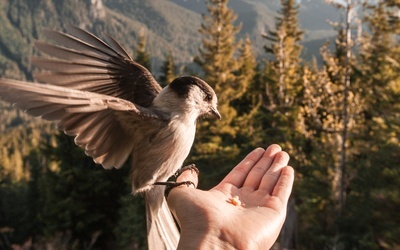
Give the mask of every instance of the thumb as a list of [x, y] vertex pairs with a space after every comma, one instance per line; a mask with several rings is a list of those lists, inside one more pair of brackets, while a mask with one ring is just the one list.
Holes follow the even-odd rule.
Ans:
[[191, 210], [189, 209], [185, 209], [188, 205], [187, 200], [191, 198], [192, 192], [197, 190], [190, 190], [197, 188], [198, 182], [198, 176], [196, 171], [188, 169], [184, 171], [179, 177], [178, 175], [177, 182], [183, 182], [190, 181], [195, 185], [182, 185], [175, 187], [171, 189], [167, 198], [167, 202], [169, 207], [171, 211], [175, 216], [175, 217], [180, 225], [180, 219], [178, 215], [185, 217], [185, 213], [181, 213], [177, 214], [177, 210], [188, 212]]

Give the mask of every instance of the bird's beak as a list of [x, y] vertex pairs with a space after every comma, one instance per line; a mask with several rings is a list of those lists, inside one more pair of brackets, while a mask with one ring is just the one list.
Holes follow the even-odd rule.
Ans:
[[221, 116], [219, 112], [216, 108], [212, 107], [210, 109], [210, 113], [216, 117], [220, 120], [221, 120]]

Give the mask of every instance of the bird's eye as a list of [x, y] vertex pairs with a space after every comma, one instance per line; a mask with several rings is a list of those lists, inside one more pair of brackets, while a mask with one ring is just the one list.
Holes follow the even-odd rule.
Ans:
[[205, 99], [205, 101], [209, 101], [208, 102], [212, 100], [212, 96], [210, 94], [206, 94]]

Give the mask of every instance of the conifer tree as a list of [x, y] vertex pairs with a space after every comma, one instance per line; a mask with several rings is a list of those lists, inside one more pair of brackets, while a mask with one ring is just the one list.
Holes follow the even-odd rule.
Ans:
[[281, 6], [280, 15], [276, 18], [275, 31], [270, 31], [262, 36], [268, 41], [265, 47], [267, 55], [264, 61], [263, 80], [263, 86], [260, 86], [259, 92], [262, 97], [262, 108], [258, 111], [259, 127], [259, 133], [258, 137], [263, 138], [265, 145], [272, 141], [280, 144], [290, 153], [296, 157], [291, 158], [296, 162], [302, 153], [302, 143], [305, 141], [301, 132], [302, 128], [298, 125], [300, 113], [300, 107], [302, 100], [302, 83], [303, 67], [300, 55], [302, 48], [300, 44], [303, 32], [298, 26], [298, 21], [297, 17], [299, 7], [294, 0], [281, 0]]
[[[337, 242], [344, 234], [345, 229], [340, 226], [345, 214], [347, 190], [356, 172], [355, 156], [358, 132], [362, 127], [363, 121], [361, 113], [362, 100], [358, 91], [359, 87], [359, 82], [354, 76], [352, 68], [355, 63], [355, 58], [352, 49], [354, 39], [350, 36], [352, 27], [350, 25], [352, 17], [349, 10], [354, 6], [350, 4], [337, 6], [343, 9], [347, 16], [344, 25], [337, 24], [337, 37], [335, 43], [335, 52], [330, 52], [327, 43], [320, 49], [324, 64], [322, 70], [315, 75], [314, 80], [305, 84], [303, 107], [308, 132], [311, 136], [311, 144], [313, 151], [310, 159], [313, 163], [316, 175], [312, 176], [330, 185], [321, 185], [320, 191], [324, 190], [324, 199], [331, 200], [332, 203], [319, 212], [328, 214], [325, 225], [330, 243], [336, 247], [344, 242]], [[321, 227], [315, 230], [326, 230]]]
[[119, 202], [119, 194], [123, 192], [124, 186], [123, 176], [127, 174], [122, 171], [105, 171], [102, 167], [95, 164], [91, 158], [87, 157], [81, 149], [77, 147], [71, 138], [60, 132], [56, 137], [57, 141], [57, 145], [48, 145], [41, 152], [48, 159], [58, 163], [57, 169], [52, 170], [47, 165], [40, 182], [41, 198], [43, 204], [38, 214], [39, 222], [42, 226], [43, 236], [51, 239], [54, 248], [78, 249], [93, 247], [94, 244], [108, 244], [113, 241], [113, 235], [109, 233], [116, 224], [118, 214]]
[[175, 79], [177, 76], [177, 71], [176, 66], [174, 62], [174, 59], [171, 53], [168, 53], [168, 54], [165, 61], [161, 68], [161, 72], [162, 74], [160, 77], [160, 81], [162, 86], [165, 86]]
[[144, 32], [142, 32], [139, 34], [139, 38], [138, 43], [136, 50], [136, 54], [135, 61], [142, 65], [143, 66], [148, 70], [151, 72], [151, 65], [150, 56], [146, 48], [147, 44], [147, 40]]
[[240, 142], [240, 147], [244, 152], [247, 147], [256, 147], [260, 145], [260, 139], [255, 132], [257, 129], [256, 115], [260, 107], [261, 101], [259, 93], [260, 81], [259, 82], [260, 73], [253, 50], [252, 43], [248, 35], [240, 44], [238, 51], [238, 58], [239, 68], [235, 73], [237, 77], [237, 82], [242, 86], [237, 89], [242, 91], [238, 91], [237, 96], [231, 103], [232, 107], [234, 107], [237, 112], [237, 116], [235, 117], [234, 124], [238, 129], [237, 138]]
[[239, 145], [244, 142], [239, 133], [240, 128], [238, 121], [241, 119], [238, 117], [244, 114], [244, 110], [237, 105], [246, 92], [251, 80], [243, 75], [250, 72], [245, 64], [251, 61], [250, 50], [250, 41], [243, 43], [241, 51], [239, 51], [240, 43], [236, 41], [236, 36], [242, 25], [235, 25], [236, 15], [228, 6], [228, 0], [209, 0], [207, 3], [208, 14], [203, 14], [203, 22], [200, 27], [199, 31], [202, 36], [202, 44], [199, 52], [199, 56], [195, 58], [195, 62], [202, 68], [203, 74], [202, 78], [212, 86], [218, 97], [218, 109], [222, 116], [222, 120], [218, 121], [211, 119], [206, 119], [199, 122], [198, 131], [190, 161], [199, 165], [201, 170], [204, 175], [208, 174], [208, 178], [203, 178], [201, 185], [211, 186], [216, 184], [227, 171], [238, 162], [241, 150], [248, 152], [246, 149]]
[[[341, 198], [341, 182], [343, 177], [347, 188], [352, 180], [349, 176], [355, 176], [357, 163], [354, 155], [357, 151], [355, 138], [358, 136], [357, 131], [362, 129], [363, 120], [361, 113], [361, 100], [359, 95], [353, 88], [357, 90], [358, 81], [352, 79], [352, 86], [348, 94], [348, 101], [352, 104], [347, 107], [349, 118], [347, 126], [349, 138], [347, 140], [347, 165], [352, 167], [348, 169], [348, 176], [341, 175], [341, 146], [343, 142], [343, 96], [345, 68], [340, 40], [344, 32], [338, 31], [337, 48], [334, 52], [329, 51], [327, 43], [320, 49], [324, 62], [322, 70], [315, 69], [309, 73], [308, 81], [304, 81], [304, 94], [302, 107], [305, 126], [304, 132], [311, 150], [307, 157], [308, 169], [304, 169], [307, 178], [301, 181], [302, 194], [306, 194], [305, 189], [309, 189], [308, 193], [310, 200], [304, 203], [304, 213], [324, 214], [323, 219], [311, 229], [301, 228], [303, 232], [308, 230], [325, 231], [324, 234], [333, 242], [337, 239], [340, 221], [344, 218], [345, 210]], [[322, 202], [331, 201], [327, 204], [320, 206], [321, 210], [315, 211], [316, 204], [306, 204], [313, 199]], [[305, 241], [314, 241], [314, 239], [305, 239]]]
[[[252, 84], [256, 75], [256, 70], [257, 64], [255, 56], [253, 50], [253, 46], [249, 36], [246, 36], [244, 40], [242, 41], [238, 50], [239, 54], [238, 61], [238, 69], [235, 73], [237, 79], [235, 88], [237, 89], [236, 95], [231, 99], [236, 100], [243, 97], [249, 90], [250, 85]], [[243, 104], [241, 107], [235, 107], [240, 113], [240, 109], [245, 108]]]
[[365, 96], [368, 100], [366, 109], [370, 117], [389, 117], [383, 114], [383, 112], [397, 113], [396, 109], [399, 105], [393, 105], [398, 94], [399, 82], [399, 73], [400, 67], [399, 63], [400, 53], [400, 47], [398, 41], [398, 37], [400, 34], [400, 28], [396, 29], [400, 24], [400, 18], [394, 19], [390, 14], [391, 9], [388, 5], [387, 1], [381, 1], [376, 5], [364, 4], [368, 11], [364, 18], [367, 23], [370, 33], [364, 34], [362, 41], [362, 49], [360, 54], [362, 63], [359, 68], [362, 73], [365, 84], [371, 88], [364, 90]]
[[214, 89], [218, 97], [218, 108], [223, 118], [221, 122], [218, 122], [218, 127], [215, 123], [208, 129], [215, 134], [228, 134], [232, 136], [237, 132], [231, 127], [231, 123], [237, 112], [230, 106], [230, 101], [238, 94], [237, 86], [231, 86], [237, 83], [237, 79], [234, 73], [238, 68], [238, 62], [234, 55], [237, 49], [237, 43], [235, 37], [241, 27], [234, 27], [234, 22], [237, 18], [232, 9], [227, 8], [228, 0], [209, 0], [207, 6], [209, 15], [203, 15], [203, 22], [199, 31], [202, 36], [202, 46], [200, 49], [200, 55], [195, 60], [203, 70], [205, 79]]
[[[210, 119], [206, 119], [199, 123], [192, 160], [198, 164], [202, 164], [207, 165], [210, 170], [214, 170], [213, 175], [218, 176], [219, 174], [216, 170], [225, 173], [226, 169], [222, 168], [216, 168], [213, 166], [222, 165], [230, 168], [236, 162], [235, 158], [238, 154], [239, 150], [235, 142], [238, 128], [235, 128], [234, 122], [237, 112], [230, 102], [238, 98], [244, 93], [245, 86], [241, 85], [236, 74], [239, 68], [239, 64], [236, 54], [238, 47], [236, 40], [236, 34], [240, 31], [240, 26], [235, 26], [236, 15], [228, 6], [228, 0], [209, 0], [207, 3], [208, 15], [202, 14], [203, 22], [200, 27], [199, 31], [202, 36], [202, 43], [199, 56], [195, 58], [195, 62], [201, 66], [204, 74], [203, 79], [212, 86], [218, 97], [218, 109], [222, 117], [222, 121], [217, 121]], [[211, 181], [214, 178], [206, 178]], [[207, 172], [203, 168], [202, 172]]]
[[[379, 4], [371, 6], [374, 11], [366, 12], [368, 19], [374, 19], [374, 24], [380, 27], [374, 31], [366, 33], [361, 41], [362, 46], [357, 57], [351, 53], [348, 58], [349, 47], [346, 43], [346, 29], [341, 26], [338, 31], [336, 42], [336, 51], [332, 54], [325, 45], [321, 51], [324, 62], [323, 70], [318, 73], [311, 82], [305, 84], [304, 97], [305, 103], [304, 107], [309, 133], [312, 137], [313, 154], [310, 159], [314, 177], [322, 184], [318, 188], [312, 187], [320, 193], [314, 200], [326, 201], [327, 197], [331, 197], [332, 204], [316, 205], [323, 208], [314, 214], [321, 213], [326, 220], [322, 225], [302, 229], [302, 231], [311, 230], [323, 231], [329, 228], [324, 234], [327, 238], [322, 242], [315, 242], [309, 246], [323, 246], [328, 242], [333, 247], [341, 247], [345, 249], [372, 249], [377, 248], [374, 232], [380, 231], [380, 237], [392, 240], [396, 238], [387, 235], [384, 228], [389, 228], [391, 223], [383, 223], [389, 219], [384, 219], [389, 210], [382, 213], [374, 204], [382, 203], [386, 192], [384, 188], [375, 189], [385, 179], [389, 189], [394, 189], [392, 180], [396, 178], [396, 174], [385, 175], [385, 166], [398, 166], [397, 160], [392, 161], [383, 159], [389, 155], [391, 159], [397, 159], [398, 146], [389, 142], [395, 126], [386, 126], [381, 118], [384, 112], [386, 117], [390, 117], [390, 113], [396, 109], [393, 97], [396, 92], [390, 83], [398, 82], [391, 57], [396, 58], [396, 45], [395, 40], [388, 39], [395, 30], [387, 27], [388, 13], [379, 8]], [[343, 152], [344, 126], [347, 126], [346, 152], [346, 172], [340, 171], [341, 159], [339, 152]], [[391, 202], [384, 202], [389, 207], [397, 207], [399, 199], [391, 197]], [[348, 74], [347, 97], [345, 99], [346, 70]], [[315, 241], [315, 237], [305, 239], [305, 243]], [[386, 100], [390, 100], [391, 107], [384, 105]], [[340, 192], [343, 192], [344, 202], [340, 198]], [[308, 180], [308, 185], [304, 182], [303, 187], [311, 186]], [[372, 196], [379, 191], [379, 198]], [[347, 114], [347, 123], [343, 122]], [[325, 183], [331, 183], [328, 189]], [[325, 198], [319, 196], [325, 192]], [[351, 40], [350, 45], [356, 40]], [[391, 124], [395, 124], [393, 118]], [[396, 231], [391, 228], [392, 233]], [[313, 220], [308, 216], [309, 221]], [[344, 185], [339, 183], [344, 181]]]
[[[400, 3], [397, 1], [397, 10], [394, 5], [396, 1], [378, 1], [374, 3], [364, 2], [364, 21], [366, 29], [360, 42], [359, 57], [359, 63], [355, 66], [356, 76], [360, 82], [360, 88], [363, 101], [362, 106], [364, 118], [364, 125], [361, 136], [358, 137], [358, 161], [362, 163], [357, 166], [357, 176], [348, 199], [355, 205], [349, 208], [354, 213], [363, 210], [363, 219], [358, 223], [363, 235], [375, 235], [364, 239], [371, 244], [376, 244], [376, 238], [383, 239], [392, 249], [400, 236], [400, 231], [397, 226], [400, 222], [394, 208], [400, 206], [400, 196], [398, 192], [393, 194], [393, 190], [397, 189], [400, 170], [399, 166], [400, 152], [399, 133], [400, 135], [400, 120], [398, 115], [400, 111], [399, 101], [400, 97], [400, 47], [398, 38], [400, 33], [400, 17], [392, 14], [399, 9]], [[348, 242], [357, 246], [358, 243], [353, 240]], [[371, 224], [367, 221], [374, 221], [372, 226], [364, 227]]]
[[275, 31], [268, 31], [268, 34], [263, 35], [269, 43], [264, 47], [267, 54], [272, 55], [272, 59], [265, 60], [264, 79], [265, 86], [259, 89], [265, 91], [262, 94], [263, 99], [262, 103], [263, 107], [260, 114], [263, 126], [261, 137], [284, 145], [289, 152], [295, 155], [299, 155], [298, 153], [290, 150], [295, 150], [296, 146], [291, 143], [295, 142], [299, 143], [303, 140], [295, 137], [300, 136], [296, 131], [296, 126], [302, 92], [302, 68], [300, 54], [302, 48], [300, 44], [303, 32], [299, 29], [297, 16], [299, 7], [294, 0], [281, 0], [281, 6], [280, 14], [276, 19], [276, 24]]
[[272, 54], [274, 59], [266, 64], [266, 99], [264, 105], [270, 109], [274, 109], [276, 106], [281, 107], [287, 107], [293, 105], [295, 100], [301, 91], [301, 85], [299, 81], [299, 77], [301, 70], [300, 64], [301, 62], [300, 54], [302, 49], [301, 43], [303, 31], [299, 29], [299, 22], [297, 18], [299, 11], [299, 6], [297, 5], [295, 0], [281, 0], [282, 9], [279, 11], [280, 15], [276, 19], [276, 31], [269, 31], [264, 36], [270, 43], [264, 46], [266, 52]]

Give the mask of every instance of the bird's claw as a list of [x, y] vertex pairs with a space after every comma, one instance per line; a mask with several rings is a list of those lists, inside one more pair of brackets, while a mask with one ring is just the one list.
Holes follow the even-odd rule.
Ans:
[[169, 194], [172, 189], [179, 186], [185, 185], [189, 187], [191, 185], [193, 185], [194, 188], [196, 188], [195, 183], [191, 181], [173, 182], [175, 181], [169, 181], [165, 182], [155, 182], [154, 185], [164, 185], [165, 187], [165, 195], [167, 198]]
[[195, 164], [189, 164], [191, 165], [184, 166], [177, 171], [174, 175], [174, 177], [177, 177], [181, 175], [184, 171], [188, 170], [195, 171], [197, 175], [199, 175], [199, 171]]
[[[168, 197], [169, 192], [175, 187], [186, 185], [189, 187], [191, 185], [193, 185], [194, 188], [196, 188], [196, 185], [191, 181], [185, 181], [179, 182], [171, 181], [168, 181], [164, 182], [155, 182], [154, 185], [164, 185], [165, 187], [165, 195]], [[185, 170], [195, 171], [197, 175], [199, 175], [199, 171], [195, 165], [196, 164], [190, 164], [179, 169], [173, 176], [176, 178], [180, 176]]]

